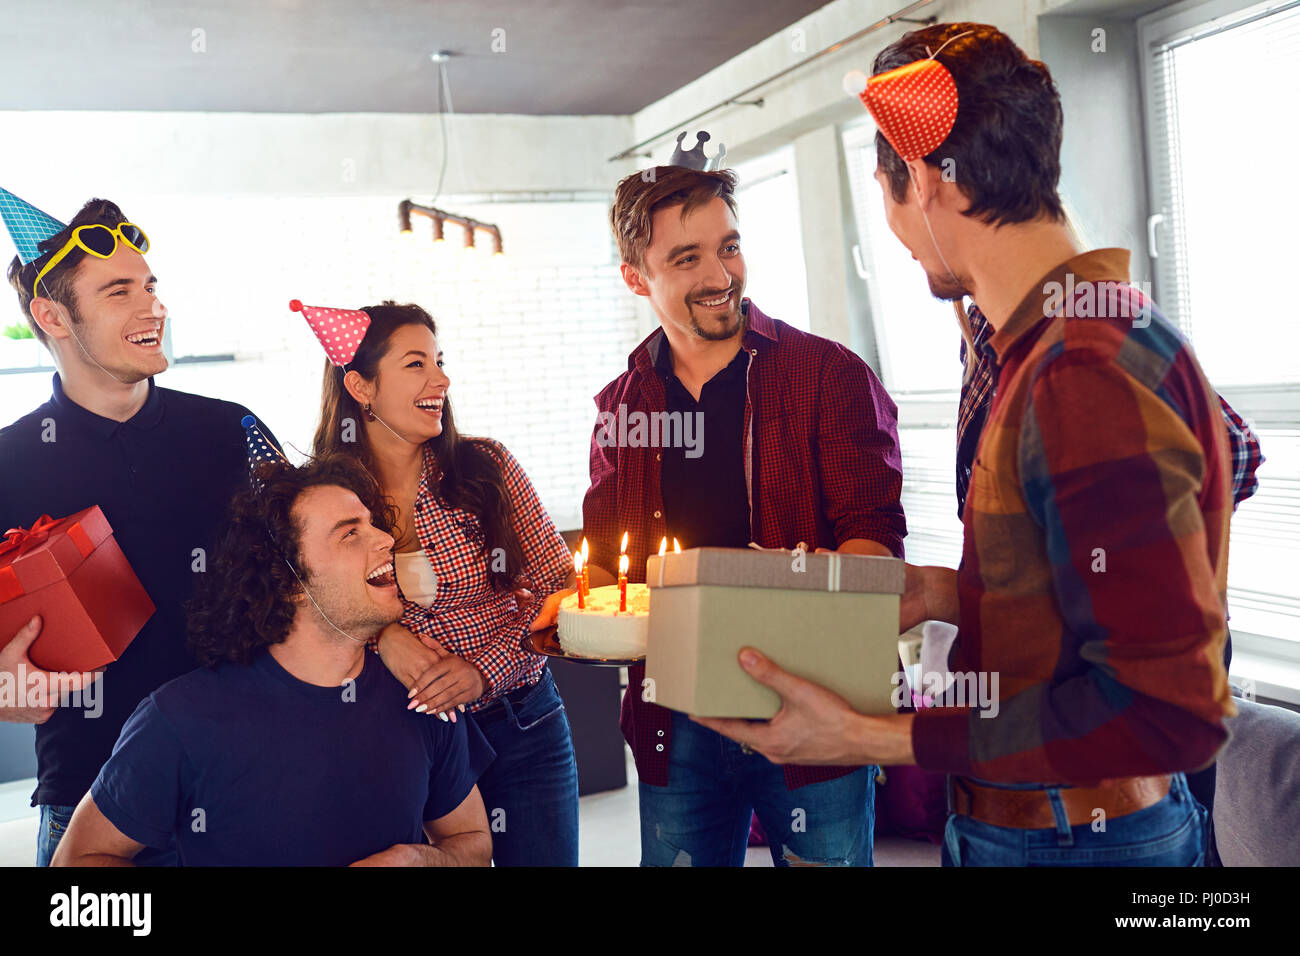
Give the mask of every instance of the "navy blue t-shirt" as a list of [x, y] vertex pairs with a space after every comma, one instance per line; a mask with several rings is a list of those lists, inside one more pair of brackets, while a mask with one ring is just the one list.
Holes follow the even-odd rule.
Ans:
[[356, 681], [333, 688], [298, 681], [265, 650], [249, 666], [226, 664], [197, 670], [167, 683], [140, 703], [90, 792], [98, 808], [119, 831], [139, 843], [162, 849], [175, 837], [182, 866], [344, 866], [397, 844], [425, 844], [423, 825], [458, 808], [495, 754], [476, 726], [463, 716], [454, 724], [407, 710], [407, 691], [369, 652]]
[[248, 412], [242, 405], [158, 387], [151, 378], [147, 401], [131, 419], [121, 423], [97, 415], [68, 399], [55, 373], [52, 399], [0, 430], [0, 529], [31, 525], [43, 512], [59, 519], [98, 504], [113, 529], [115, 539], [157, 609], [118, 661], [109, 664], [101, 677], [98, 699], [103, 709], [62, 707], [35, 730], [38, 782], [32, 803], [75, 806], [85, 794], [111, 751], [127, 718], [148, 693], [197, 666], [187, 647], [183, 605], [210, 561], [234, 492], [248, 487], [247, 447], [241, 420]]

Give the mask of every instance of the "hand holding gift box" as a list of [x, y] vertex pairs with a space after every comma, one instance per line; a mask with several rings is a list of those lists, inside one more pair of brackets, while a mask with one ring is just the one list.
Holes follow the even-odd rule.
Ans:
[[[53, 673], [40, 669], [30, 659], [28, 651], [40, 634], [42, 622], [39, 616], [34, 616], [17, 633], [0, 638], [0, 721], [19, 723], [42, 724], [53, 716], [57, 707], [66, 704], [76, 705], [90, 703], [80, 695], [100, 677], [98, 673], [69, 672]], [[86, 716], [97, 716], [93, 703]]]
[[89, 672], [117, 660], [156, 609], [114, 539], [110, 525], [98, 506], [91, 507], [58, 521], [44, 514], [28, 529], [10, 529], [0, 544], [0, 642], [6, 644], [37, 614], [42, 618], [41, 634], [30, 647], [30, 660], [45, 671]]
[[653, 682], [654, 702], [693, 715], [771, 719], [781, 706], [780, 694], [747, 675], [736, 659], [742, 647], [753, 647], [784, 670], [828, 689], [862, 714], [893, 714], [900, 598], [904, 590], [904, 562], [888, 557], [795, 551], [699, 548], [648, 558], [646, 579], [651, 589], [646, 677]]
[[[871, 764], [902, 766], [917, 763], [911, 739], [915, 713], [876, 716], [857, 712], [844, 698], [824, 687], [789, 672], [747, 645], [737, 655], [744, 672], [779, 696], [782, 705], [770, 722], [693, 716], [693, 720], [760, 753], [776, 764], [852, 766]], [[905, 587], [899, 607], [898, 634], [904, 633], [922, 621], [935, 620], [958, 624], [955, 573], [949, 568], [905, 565]]]

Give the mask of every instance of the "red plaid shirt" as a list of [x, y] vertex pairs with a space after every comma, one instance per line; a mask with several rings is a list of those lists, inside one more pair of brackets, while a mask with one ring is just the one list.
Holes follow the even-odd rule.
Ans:
[[430, 486], [438, 471], [433, 454], [425, 447], [424, 466], [415, 503], [416, 533], [437, 576], [435, 599], [429, 609], [404, 599], [403, 625], [416, 634], [434, 637], [454, 653], [476, 665], [487, 681], [486, 693], [468, 709], [475, 711], [513, 689], [537, 682], [547, 659], [521, 649], [535, 610], [546, 597], [562, 587], [572, 569], [572, 557], [520, 465], [502, 444], [488, 439], [469, 439], [483, 442], [496, 451], [502, 463], [505, 482], [514, 510], [514, 526], [524, 553], [523, 583], [532, 591], [536, 602], [520, 609], [511, 593], [492, 590], [488, 575], [493, 555], [482, 554], [483, 530], [478, 518], [468, 511], [449, 506]]
[[[746, 298], [747, 327], [741, 345], [749, 354], [743, 445], [753, 541], [765, 547], [791, 548], [802, 540], [810, 547], [836, 548], [851, 537], [879, 541], [901, 558], [906, 527], [900, 502], [901, 464], [894, 403], [870, 368], [848, 348], [767, 317]], [[647, 558], [667, 533], [660, 487], [661, 452], [653, 447], [602, 446], [603, 422], [598, 414], [590, 449], [591, 484], [584, 499], [584, 532], [590, 543], [592, 564], [614, 572], [622, 533], [629, 532], [630, 581], [643, 582]], [[631, 667], [620, 723], [635, 758], [640, 779], [651, 785], [667, 786], [672, 712], [642, 699], [643, 664]], [[594, 397], [599, 413], [666, 411], [665, 384], [655, 370], [655, 359], [668, 342], [661, 328], [650, 335], [631, 353], [627, 370]], [[858, 768], [785, 766], [788, 788], [835, 779]]]

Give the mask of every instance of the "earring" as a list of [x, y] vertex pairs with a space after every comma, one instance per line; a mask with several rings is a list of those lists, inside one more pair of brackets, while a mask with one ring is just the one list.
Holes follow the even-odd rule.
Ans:
[[372, 407], [370, 403], [366, 403], [363, 409], [365, 415], [368, 421], [375, 421], [375, 417], [372, 411]]

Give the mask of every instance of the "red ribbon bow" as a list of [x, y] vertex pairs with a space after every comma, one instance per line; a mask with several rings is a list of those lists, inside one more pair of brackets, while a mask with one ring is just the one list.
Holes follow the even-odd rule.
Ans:
[[30, 530], [19, 527], [6, 530], [4, 540], [0, 542], [0, 556], [16, 549], [19, 556], [47, 540], [50, 532], [59, 522], [44, 513], [33, 525]]

